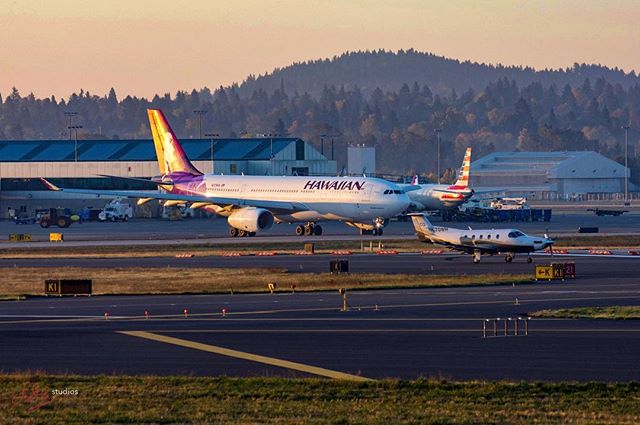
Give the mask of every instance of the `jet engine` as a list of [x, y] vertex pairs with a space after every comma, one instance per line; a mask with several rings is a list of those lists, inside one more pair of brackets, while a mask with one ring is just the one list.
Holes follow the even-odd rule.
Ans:
[[274, 217], [272, 213], [266, 209], [251, 207], [246, 207], [234, 211], [228, 218], [228, 224], [232, 227], [249, 232], [259, 232], [268, 230], [274, 225]]

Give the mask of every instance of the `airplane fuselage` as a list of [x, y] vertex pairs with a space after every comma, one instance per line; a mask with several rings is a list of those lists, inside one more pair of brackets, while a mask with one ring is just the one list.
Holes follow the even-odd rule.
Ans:
[[[440, 210], [450, 208], [455, 208], [465, 202], [466, 198], [462, 193], [451, 193], [439, 191], [437, 190], [449, 190], [450, 185], [426, 184], [422, 184], [419, 189], [407, 192], [413, 206], [416, 211], [421, 211], [425, 210], [430, 211]], [[411, 185], [403, 185], [407, 186]]]
[[[304, 211], [280, 213], [274, 210], [274, 217], [281, 222], [309, 222], [329, 220], [337, 220], [349, 222], [371, 222], [381, 217], [386, 218], [401, 214], [406, 210], [410, 202], [408, 197], [396, 184], [380, 179], [372, 178], [340, 177], [258, 176], [216, 175], [208, 174], [202, 176], [178, 178], [173, 178], [173, 187], [166, 186], [170, 193], [196, 195], [202, 195], [206, 197], [231, 198], [251, 200], [268, 198], [273, 201], [303, 204], [307, 207]], [[220, 215], [226, 215], [221, 210]]]

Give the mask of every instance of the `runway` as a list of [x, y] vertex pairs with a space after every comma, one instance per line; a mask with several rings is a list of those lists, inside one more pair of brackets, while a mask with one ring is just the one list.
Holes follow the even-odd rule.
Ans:
[[[509, 322], [509, 336], [504, 336], [502, 321], [494, 338], [490, 321], [488, 337], [482, 338], [483, 319], [526, 317], [529, 312], [549, 308], [607, 305], [637, 305], [640, 300], [640, 285], [633, 272], [635, 260], [576, 258], [579, 278], [572, 281], [518, 285], [513, 286], [354, 291], [348, 294], [349, 312], [339, 311], [343, 301], [337, 291], [287, 294], [139, 296], [117, 296], [82, 298], [34, 298], [21, 302], [0, 302], [0, 335], [3, 372], [35, 370], [57, 373], [261, 376], [318, 376], [327, 378], [364, 379], [435, 377], [459, 380], [475, 379], [611, 381], [640, 380], [637, 355], [640, 350], [640, 325], [639, 321], [571, 320], [530, 319], [527, 336], [523, 335], [524, 322], [519, 322], [519, 336], [515, 336], [514, 321]], [[384, 263], [389, 270], [413, 265], [426, 273], [447, 273], [457, 269], [458, 273], [531, 271], [533, 266], [522, 262], [507, 264], [500, 258], [489, 258], [474, 267], [465, 257], [375, 256], [352, 256], [353, 267]], [[327, 257], [291, 257], [310, 268], [327, 266]], [[244, 261], [236, 257], [224, 261]]]

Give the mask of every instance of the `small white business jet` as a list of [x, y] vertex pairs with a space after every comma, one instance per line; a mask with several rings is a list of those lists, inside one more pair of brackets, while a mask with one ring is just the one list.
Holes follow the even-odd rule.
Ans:
[[[529, 254], [533, 252], [543, 250], [553, 245], [554, 241], [546, 235], [542, 237], [527, 235], [516, 229], [467, 229], [469, 230], [433, 226], [424, 213], [411, 213], [411, 217], [419, 239], [422, 241], [444, 246], [452, 250], [465, 252], [473, 255], [473, 263], [479, 263], [482, 255], [488, 255], [505, 254], [505, 262], [511, 262], [515, 257], [516, 253], [524, 253]], [[527, 261], [532, 262], [531, 257], [527, 255]]]

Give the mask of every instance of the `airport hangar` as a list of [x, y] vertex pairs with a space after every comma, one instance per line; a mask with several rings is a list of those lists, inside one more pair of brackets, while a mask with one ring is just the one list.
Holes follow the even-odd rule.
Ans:
[[[620, 164], [594, 151], [567, 151], [563, 152], [494, 152], [471, 163], [471, 183], [475, 190], [503, 192], [515, 195], [528, 195], [537, 200], [559, 200], [574, 201], [597, 200], [624, 200], [624, 181], [630, 177], [630, 171]], [[629, 183], [630, 198], [639, 198], [638, 188]]]
[[[146, 178], [157, 176], [159, 172], [154, 145], [151, 139], [133, 140], [77, 140], [70, 140], [0, 141], [0, 218], [9, 218], [10, 208], [20, 215], [32, 215], [37, 208], [65, 207], [78, 210], [84, 207], [102, 208], [107, 201], [90, 195], [76, 195], [47, 191], [38, 178], [45, 177], [61, 187], [124, 190], [153, 190], [148, 184], [102, 177], [98, 175], [112, 175], [125, 177]], [[328, 158], [301, 138], [260, 137], [247, 138], [185, 139], [180, 142], [194, 166], [204, 173], [263, 175], [335, 175], [337, 171], [336, 161]], [[155, 202], [137, 209], [136, 214], [144, 216], [157, 216], [161, 210]]]

